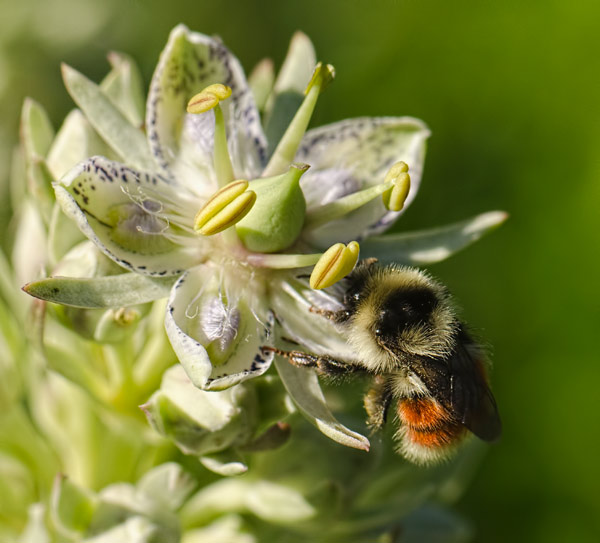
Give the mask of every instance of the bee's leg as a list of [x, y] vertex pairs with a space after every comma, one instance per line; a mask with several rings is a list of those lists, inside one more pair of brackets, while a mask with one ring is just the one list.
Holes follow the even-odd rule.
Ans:
[[364, 370], [356, 365], [334, 359], [324, 355], [319, 355], [297, 351], [285, 351], [273, 347], [263, 346], [261, 350], [270, 351], [288, 359], [290, 363], [298, 367], [310, 368], [314, 368], [320, 373], [324, 375], [335, 376], [355, 372], [364, 372]]
[[374, 430], [378, 430], [382, 428], [386, 420], [388, 411], [392, 398], [392, 392], [386, 379], [379, 376], [374, 379], [371, 387], [367, 392], [364, 398], [364, 405], [367, 416], [367, 425]]
[[340, 312], [338, 311], [327, 310], [313, 306], [312, 305], [309, 309], [310, 312], [313, 313], [320, 315], [330, 320], [335, 321], [336, 321]]

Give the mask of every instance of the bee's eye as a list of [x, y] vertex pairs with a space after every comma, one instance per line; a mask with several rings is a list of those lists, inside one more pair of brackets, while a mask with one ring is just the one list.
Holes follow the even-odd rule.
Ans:
[[359, 292], [357, 292], [352, 295], [352, 299], [357, 302], [360, 300], [361, 296]]

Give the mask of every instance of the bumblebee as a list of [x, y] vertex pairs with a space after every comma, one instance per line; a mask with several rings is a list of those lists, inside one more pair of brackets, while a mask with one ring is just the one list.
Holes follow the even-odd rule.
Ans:
[[355, 361], [347, 361], [296, 351], [273, 350], [297, 366], [315, 368], [320, 375], [337, 376], [358, 372], [370, 374], [374, 379], [363, 400], [368, 424], [374, 431], [382, 428], [391, 410], [397, 425], [395, 436], [400, 454], [416, 464], [433, 464], [450, 456], [470, 432], [485, 441], [496, 441], [501, 433], [501, 424], [495, 400], [488, 383], [486, 358], [483, 348], [472, 337], [458, 316], [447, 288], [419, 269], [394, 265], [381, 267], [374, 258], [361, 262], [344, 281], [342, 300], [343, 307], [340, 311], [312, 310], [337, 323], [357, 355]]

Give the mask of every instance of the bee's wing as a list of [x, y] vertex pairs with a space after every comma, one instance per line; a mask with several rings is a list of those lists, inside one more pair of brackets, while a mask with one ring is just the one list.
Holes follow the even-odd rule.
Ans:
[[493, 441], [499, 438], [501, 433], [501, 424], [495, 400], [487, 382], [485, 371], [481, 358], [477, 356], [478, 350], [465, 333], [461, 333], [454, 353], [446, 359], [431, 359], [423, 358], [415, 361], [411, 366], [412, 371], [421, 379], [433, 397], [439, 402], [468, 429], [480, 438], [486, 441]]

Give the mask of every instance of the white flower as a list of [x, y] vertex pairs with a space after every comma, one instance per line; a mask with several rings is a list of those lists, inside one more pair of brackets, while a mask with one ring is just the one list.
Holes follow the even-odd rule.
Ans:
[[[352, 360], [353, 355], [343, 336], [330, 322], [309, 310], [311, 306], [335, 306], [336, 300], [324, 291], [311, 289], [303, 277], [331, 244], [360, 240], [362, 256], [376, 256], [383, 260], [416, 264], [437, 261], [468, 244], [503, 219], [502, 214], [488, 214], [444, 229], [366, 240], [385, 231], [401, 213], [387, 209], [393, 182], [386, 175], [399, 160], [410, 166], [410, 191], [405, 183], [399, 207], [414, 200], [420, 182], [428, 130], [422, 122], [410, 117], [355, 118], [305, 132], [318, 96], [333, 76], [333, 68], [319, 64], [301, 104], [284, 134], [269, 147], [256, 103], [239, 62], [220, 41], [179, 26], [173, 30], [151, 81], [144, 131], [97, 86], [70, 67], [63, 69], [67, 88], [94, 127], [121, 161], [95, 156], [78, 165], [55, 185], [56, 197], [63, 210], [106, 255], [131, 272], [145, 277], [143, 281], [132, 281], [131, 274], [117, 275], [109, 288], [129, 281], [135, 289], [122, 288], [121, 306], [155, 299], [163, 293], [165, 278], [173, 278], [166, 316], [166, 329], [175, 352], [194, 386], [207, 390], [221, 390], [266, 372], [274, 356], [260, 347], [275, 345], [280, 334], [291, 338], [310, 351]], [[342, 427], [326, 410], [315, 376], [283, 363], [279, 368], [284, 385], [303, 411], [329, 436], [354, 447], [368, 448], [368, 440]], [[306, 38], [297, 38], [284, 67], [270, 97], [271, 117], [277, 113], [277, 99], [287, 93], [295, 95], [309, 83], [312, 48]], [[231, 197], [200, 217], [197, 212], [227, 183], [241, 179], [250, 181]], [[206, 95], [216, 107], [196, 114], [186, 112], [188, 101], [198, 92], [213, 92]], [[210, 220], [231, 227], [214, 236], [202, 236], [197, 231]], [[233, 201], [234, 210], [227, 211], [231, 225], [217, 214]], [[61, 301], [51, 288], [43, 298]], [[347, 247], [356, 260], [357, 245]], [[351, 269], [346, 262], [342, 275]], [[153, 278], [160, 278], [158, 289]]]

